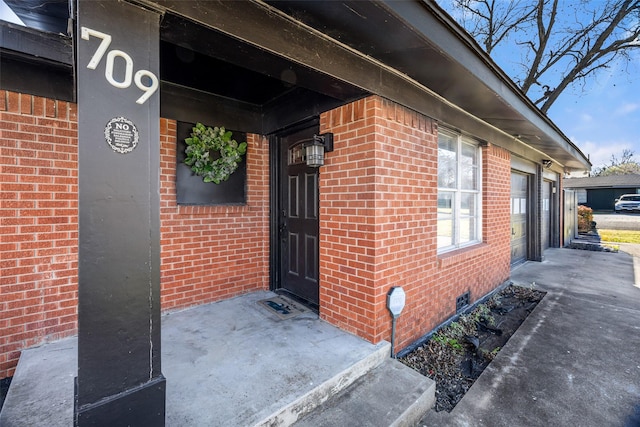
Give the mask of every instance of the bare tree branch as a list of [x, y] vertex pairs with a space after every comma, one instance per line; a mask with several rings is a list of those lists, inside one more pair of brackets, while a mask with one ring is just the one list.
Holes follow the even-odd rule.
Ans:
[[547, 1], [543, 0], [538, 0], [538, 3], [536, 7], [536, 21], [538, 41], [538, 46], [532, 49], [535, 54], [533, 62], [530, 67], [529, 71], [522, 83], [521, 87], [524, 92], [528, 93], [532, 85], [537, 82], [541, 74], [539, 71], [540, 65], [545, 55], [546, 47], [548, 43], [555, 23], [555, 19], [557, 11], [557, 6], [558, 0], [553, 0], [552, 9], [549, 15], [549, 22], [545, 25], [544, 19], [545, 15], [545, 8]]
[[533, 19], [535, 8], [527, 4], [528, 1], [519, 0], [511, 1], [489, 0], [453, 0], [454, 6], [462, 11], [461, 23], [478, 42], [483, 46], [487, 53], [491, 54], [492, 50], [512, 32], [519, 31]]
[[522, 56], [521, 66], [522, 74], [512, 76], [526, 94], [535, 99], [535, 103], [546, 113], [566, 89], [576, 83], [584, 84], [589, 76], [595, 75], [620, 61], [631, 61], [631, 51], [640, 51], [640, 0], [604, 0], [600, 1], [578, 0], [517, 0], [511, 1], [489, 0], [449, 0], [459, 21], [490, 54], [505, 45], [519, 46]]

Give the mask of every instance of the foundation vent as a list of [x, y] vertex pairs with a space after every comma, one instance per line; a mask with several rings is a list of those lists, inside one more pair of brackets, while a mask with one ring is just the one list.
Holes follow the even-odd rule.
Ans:
[[467, 292], [461, 295], [456, 298], [456, 313], [459, 313], [469, 305], [470, 297], [470, 293], [468, 290]]

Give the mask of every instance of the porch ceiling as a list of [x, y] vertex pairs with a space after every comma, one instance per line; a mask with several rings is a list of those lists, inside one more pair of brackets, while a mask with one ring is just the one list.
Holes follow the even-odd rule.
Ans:
[[[169, 12], [163, 16], [161, 28], [161, 66], [160, 75], [166, 91], [178, 92], [196, 102], [208, 105], [224, 103], [234, 111], [244, 113], [245, 119], [236, 125], [243, 130], [266, 134], [296, 121], [303, 120], [318, 114], [324, 109], [329, 109], [367, 95], [365, 91], [308, 67], [294, 62], [212, 28], [198, 24], [190, 19]], [[219, 110], [212, 114], [218, 117], [223, 116], [227, 123], [233, 124], [236, 118]], [[163, 114], [167, 109], [168, 118], [180, 113], [177, 109], [163, 108]], [[302, 106], [296, 99], [304, 100], [308, 106]]]

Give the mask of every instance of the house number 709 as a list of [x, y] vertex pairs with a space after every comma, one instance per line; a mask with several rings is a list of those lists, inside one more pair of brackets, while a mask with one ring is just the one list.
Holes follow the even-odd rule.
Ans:
[[[132, 80], [139, 89], [145, 93], [136, 100], [136, 104], [144, 104], [158, 88], [158, 79], [151, 71], [145, 70], [139, 70], [133, 76], [133, 60], [127, 53], [120, 50], [112, 50], [107, 53], [105, 72], [105, 78], [111, 85], [117, 88], [126, 88], [130, 87]], [[111, 35], [85, 27], [81, 27], [81, 38], [84, 40], [89, 40], [90, 36], [103, 39], [93, 55], [87, 66], [90, 70], [95, 70], [106, 52], [112, 40]], [[125, 63], [125, 70], [124, 79], [120, 82], [113, 77], [115, 57], [121, 57]], [[143, 77], [147, 77], [150, 81], [150, 85], [143, 84]]]

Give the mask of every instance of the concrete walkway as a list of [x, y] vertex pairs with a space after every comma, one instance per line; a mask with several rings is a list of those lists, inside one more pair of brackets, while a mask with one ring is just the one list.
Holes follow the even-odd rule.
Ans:
[[451, 413], [430, 411], [420, 423], [425, 426], [565, 426], [598, 427], [613, 426], [640, 427], [640, 290], [635, 281], [632, 256], [627, 253], [609, 253], [564, 249], [551, 249], [545, 252], [545, 261], [541, 263], [528, 262], [511, 273], [514, 284], [535, 287], [548, 293]]
[[621, 252], [627, 253], [633, 257], [633, 262], [635, 277], [635, 282], [636, 287], [640, 288], [640, 244], [617, 243], [619, 247]]

